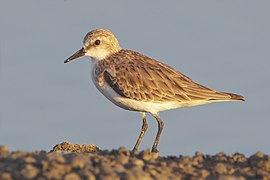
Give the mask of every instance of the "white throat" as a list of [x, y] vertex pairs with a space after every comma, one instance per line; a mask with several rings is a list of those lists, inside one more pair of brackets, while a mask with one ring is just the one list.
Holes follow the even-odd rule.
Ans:
[[97, 61], [105, 59], [109, 54], [110, 53], [106, 50], [104, 49], [100, 49], [98, 50], [91, 50], [86, 52], [85, 55], [86, 56], [90, 56], [92, 59]]

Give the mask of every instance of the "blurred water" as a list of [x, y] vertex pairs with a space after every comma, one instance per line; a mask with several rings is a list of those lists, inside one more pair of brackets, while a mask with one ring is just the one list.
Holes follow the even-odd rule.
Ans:
[[[0, 9], [0, 143], [9, 146], [13, 150], [50, 150], [55, 144], [66, 140], [73, 143], [86, 144], [95, 143], [101, 148], [117, 148], [121, 146], [132, 148], [139, 134], [142, 122], [139, 113], [129, 112], [116, 107], [98, 92], [90, 80], [90, 58], [84, 58], [65, 65], [63, 61], [82, 46], [82, 39], [88, 31], [98, 28], [108, 28], [117, 36], [122, 47], [135, 50], [160, 60], [170, 65], [204, 85], [222, 91], [238, 93], [245, 96], [246, 101], [242, 103], [220, 103], [190, 108], [173, 110], [159, 113], [166, 124], [159, 146], [160, 153], [164, 155], [192, 154], [196, 151], [210, 154], [222, 151], [228, 153], [241, 152], [249, 155], [259, 150], [269, 154], [270, 148], [266, 138], [270, 137], [269, 126], [270, 89], [269, 52], [270, 44], [269, 1], [232, 1], [170, 1], [170, 3], [163, 1], [148, 2], [142, 1], [127, 2], [121, 1], [104, 2], [74, 1], [12, 1], [2, 0]], [[157, 125], [154, 119], [148, 115], [149, 128], [140, 149], [151, 148], [157, 129]]]

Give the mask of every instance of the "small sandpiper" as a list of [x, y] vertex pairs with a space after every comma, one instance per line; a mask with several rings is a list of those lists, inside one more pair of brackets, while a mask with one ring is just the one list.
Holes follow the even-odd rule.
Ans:
[[138, 152], [138, 148], [143, 137], [148, 127], [146, 119], [146, 113], [150, 113], [157, 121], [158, 125], [158, 131], [152, 148], [152, 152], [158, 152], [157, 147], [164, 124], [158, 115], [158, 112], [176, 108], [189, 107], [215, 102], [230, 101], [244, 101], [243, 96], [235, 94], [215, 91], [199, 84], [195, 82], [190, 78], [169, 66], [154, 59], [134, 51], [122, 49], [113, 33], [105, 29], [99, 29], [89, 32], [84, 38], [83, 47], [63, 62], [66, 63], [82, 56], [90, 56], [92, 60], [92, 66], [91, 73], [93, 81], [98, 90], [112, 102], [116, 105], [127, 110], [136, 111], [140, 112], [142, 117], [143, 123], [141, 131], [133, 150], [134, 154]]

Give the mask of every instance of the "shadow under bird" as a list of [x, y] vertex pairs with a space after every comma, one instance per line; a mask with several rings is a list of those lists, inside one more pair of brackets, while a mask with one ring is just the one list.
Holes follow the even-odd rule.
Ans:
[[169, 66], [154, 59], [134, 51], [122, 49], [113, 33], [108, 30], [102, 29], [98, 29], [90, 32], [85, 36], [82, 48], [63, 62], [66, 63], [82, 56], [90, 56], [92, 60], [92, 66], [91, 73], [93, 81], [98, 90], [112, 102], [116, 105], [127, 110], [136, 111], [140, 112], [142, 117], [143, 123], [141, 132], [133, 149], [134, 154], [138, 152], [138, 148], [143, 137], [148, 127], [146, 119], [146, 113], [150, 113], [157, 121], [158, 125], [158, 131], [152, 148], [152, 152], [158, 152], [157, 147], [164, 124], [158, 115], [158, 112], [176, 108], [189, 107], [215, 102], [232, 101], [244, 101], [243, 96], [231, 93], [220, 92], [210, 89], [195, 82], [190, 78]]

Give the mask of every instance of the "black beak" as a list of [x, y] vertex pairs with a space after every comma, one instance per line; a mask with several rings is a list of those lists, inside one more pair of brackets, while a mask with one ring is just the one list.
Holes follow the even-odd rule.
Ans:
[[85, 51], [84, 48], [81, 48], [81, 49], [65, 60], [64, 63], [67, 63], [75, 59], [85, 55]]

